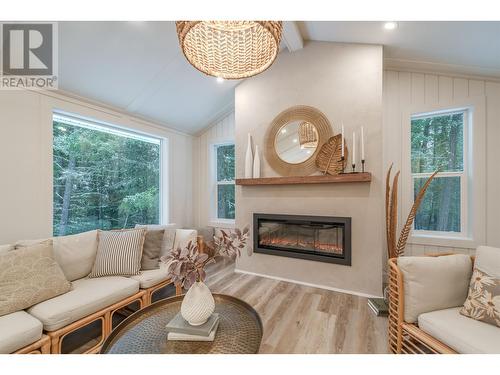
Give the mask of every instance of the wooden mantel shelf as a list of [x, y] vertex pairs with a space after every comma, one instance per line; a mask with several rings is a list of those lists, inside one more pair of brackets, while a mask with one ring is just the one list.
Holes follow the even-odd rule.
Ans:
[[372, 175], [368, 171], [363, 173], [350, 173], [335, 175], [323, 175], [303, 176], [281, 177], [255, 178], [250, 178], [236, 179], [236, 185], [242, 185], [246, 186], [257, 185], [280, 185], [303, 184], [313, 184], [336, 183], [370, 182]]

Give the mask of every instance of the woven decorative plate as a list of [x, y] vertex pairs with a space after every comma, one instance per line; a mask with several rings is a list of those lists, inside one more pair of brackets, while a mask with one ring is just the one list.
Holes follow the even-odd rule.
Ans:
[[320, 149], [316, 158], [316, 166], [320, 172], [327, 174], [334, 175], [341, 173], [347, 164], [348, 154], [347, 146], [344, 141], [344, 161], [342, 166], [341, 153], [341, 134], [338, 134], [329, 138], [327, 142], [322, 145]]

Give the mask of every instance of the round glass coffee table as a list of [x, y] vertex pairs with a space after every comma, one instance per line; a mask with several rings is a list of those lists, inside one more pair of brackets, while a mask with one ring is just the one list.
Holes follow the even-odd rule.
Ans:
[[261, 319], [256, 311], [245, 302], [230, 296], [219, 294], [214, 294], [215, 304], [215, 312], [219, 313], [220, 319], [214, 342], [177, 341], [168, 341], [165, 326], [180, 310], [183, 296], [178, 296], [159, 301], [145, 308], [134, 313], [128, 317], [116, 327], [105, 341], [99, 353], [104, 354], [209, 354], [253, 354], [259, 351], [263, 330]]

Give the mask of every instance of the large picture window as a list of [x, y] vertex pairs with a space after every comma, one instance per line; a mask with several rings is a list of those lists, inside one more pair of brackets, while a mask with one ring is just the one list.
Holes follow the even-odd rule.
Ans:
[[411, 170], [414, 198], [426, 180], [436, 169], [440, 171], [429, 187], [419, 209], [415, 219], [414, 227], [416, 231], [433, 232], [437, 234], [449, 233], [460, 234], [466, 233], [467, 222], [467, 150], [466, 143], [468, 115], [466, 110], [423, 114], [411, 117]]
[[161, 195], [160, 191], [161, 139], [145, 136], [136, 133], [125, 131], [72, 117], [54, 114], [53, 119], [53, 232], [55, 236], [72, 234], [94, 229], [113, 229], [130, 228], [138, 224], [158, 224], [160, 220]]
[[230, 220], [235, 220], [235, 148], [234, 144], [222, 144], [214, 146], [215, 160], [215, 166], [216, 198], [215, 196], [217, 219]]

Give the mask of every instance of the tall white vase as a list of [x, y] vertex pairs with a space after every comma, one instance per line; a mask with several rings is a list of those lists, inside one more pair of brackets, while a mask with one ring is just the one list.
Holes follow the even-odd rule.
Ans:
[[249, 132], [248, 135], [247, 148], [246, 152], [245, 159], [245, 178], [252, 178], [253, 174], [253, 158], [252, 147], [251, 136]]
[[259, 149], [257, 144], [255, 147], [255, 153], [253, 161], [253, 178], [260, 178], [260, 162]]
[[181, 315], [190, 325], [197, 326], [205, 323], [215, 310], [215, 301], [208, 287], [202, 282], [195, 282], [190, 288], [184, 297], [181, 306]]

